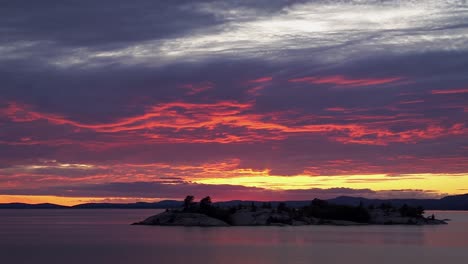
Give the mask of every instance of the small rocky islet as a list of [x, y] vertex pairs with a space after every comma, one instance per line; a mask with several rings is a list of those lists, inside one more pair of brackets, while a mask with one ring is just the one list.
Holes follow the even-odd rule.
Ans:
[[241, 204], [229, 207], [220, 207], [213, 204], [210, 197], [203, 198], [199, 203], [194, 203], [194, 196], [187, 196], [184, 201], [184, 206], [179, 209], [168, 209], [164, 212], [150, 217], [140, 222], [134, 223], [134, 225], [184, 226], [216, 227], [237, 226], [293, 226], [316, 225], [338, 225], [342, 226], [361, 225], [433, 225], [448, 224], [443, 220], [435, 219], [434, 215], [425, 218], [423, 208], [404, 205], [398, 208], [388, 204], [382, 204], [378, 206], [355, 206], [331, 204], [326, 201], [315, 199], [307, 206], [296, 208], [287, 207], [285, 203], [279, 203], [275, 208], [269, 203], [261, 203]]

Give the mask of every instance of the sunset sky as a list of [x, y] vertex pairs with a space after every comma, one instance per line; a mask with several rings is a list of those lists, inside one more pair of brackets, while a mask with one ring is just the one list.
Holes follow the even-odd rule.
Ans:
[[210, 195], [215, 201], [236, 199], [275, 200], [307, 200], [345, 195], [373, 198], [441, 197], [450, 194], [468, 193], [468, 6], [466, 1], [288, 1], [284, 0], [194, 1], [113, 0], [93, 1], [15, 1], [3, 1], [0, 13], [0, 202], [56, 203], [69, 205], [86, 202], [125, 202], [182, 199], [187, 193], [200, 197]]

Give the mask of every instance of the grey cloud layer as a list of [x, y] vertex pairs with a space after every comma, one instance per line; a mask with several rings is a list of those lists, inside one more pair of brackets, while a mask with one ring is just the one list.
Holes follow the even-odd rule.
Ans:
[[263, 1], [252, 4], [242, 1], [214, 2], [210, 1], [194, 2], [139, 1], [137, 5], [122, 1], [101, 1], [97, 3], [89, 1], [80, 1], [73, 4], [51, 1], [32, 4], [29, 10], [23, 10], [21, 1], [15, 1], [3, 9], [4, 15], [1, 29], [9, 36], [2, 43], [0, 50], [3, 60], [13, 60], [33, 57], [56, 67], [91, 67], [108, 66], [113, 64], [128, 65], [143, 64], [151, 66], [165, 65], [179, 61], [188, 62], [217, 59], [221, 57], [237, 60], [241, 58], [256, 58], [273, 62], [278, 60], [292, 61], [306, 57], [328, 64], [381, 52], [400, 54], [415, 52], [448, 51], [465, 51], [467, 47], [466, 33], [468, 7], [454, 2], [422, 1], [418, 4], [408, 1], [349, 1]]

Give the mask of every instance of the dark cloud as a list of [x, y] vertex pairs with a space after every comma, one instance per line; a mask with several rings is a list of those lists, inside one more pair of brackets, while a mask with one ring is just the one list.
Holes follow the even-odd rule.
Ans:
[[67, 197], [117, 197], [156, 198], [181, 199], [189, 194], [198, 197], [210, 196], [219, 201], [228, 200], [239, 199], [240, 197], [244, 200], [311, 200], [315, 198], [328, 199], [343, 196], [367, 197], [372, 198], [391, 196], [402, 197], [434, 197], [433, 193], [420, 190], [393, 190], [382, 192], [377, 192], [367, 189], [359, 189], [339, 188], [274, 191], [258, 188], [246, 187], [230, 185], [212, 185], [183, 183], [175, 184], [163, 184], [151, 182], [135, 182], [131, 183], [113, 183], [77, 186], [63, 186], [40, 189], [12, 189], [1, 192], [10, 195], [53, 195]]
[[174, 3], [170, 1], [152, 1], [140, 0], [137, 4], [124, 1], [71, 1], [67, 2], [51, 0], [33, 3], [28, 3], [22, 0], [13, 2], [3, 3], [0, 15], [1, 31], [8, 33], [7, 41], [32, 41], [43, 40], [55, 42], [60, 45], [75, 46], [117, 47], [123, 43], [134, 42], [172, 37], [203, 28], [223, 23], [213, 15], [196, 12], [186, 7], [192, 1], [178, 1]]

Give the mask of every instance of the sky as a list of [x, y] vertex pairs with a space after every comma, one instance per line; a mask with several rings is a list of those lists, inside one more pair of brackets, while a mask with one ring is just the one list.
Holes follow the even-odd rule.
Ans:
[[463, 0], [423, 1], [372, 0], [312, 1], [271, 0], [201, 1], [105, 0], [99, 1], [18, 0], [1, 1], [0, 13], [0, 202], [56, 203], [69, 205], [86, 202], [125, 202], [181, 199], [190, 194], [199, 198], [209, 195], [216, 201], [236, 199], [251, 200], [305, 200], [346, 195], [373, 198], [435, 198], [468, 192], [468, 2]]

